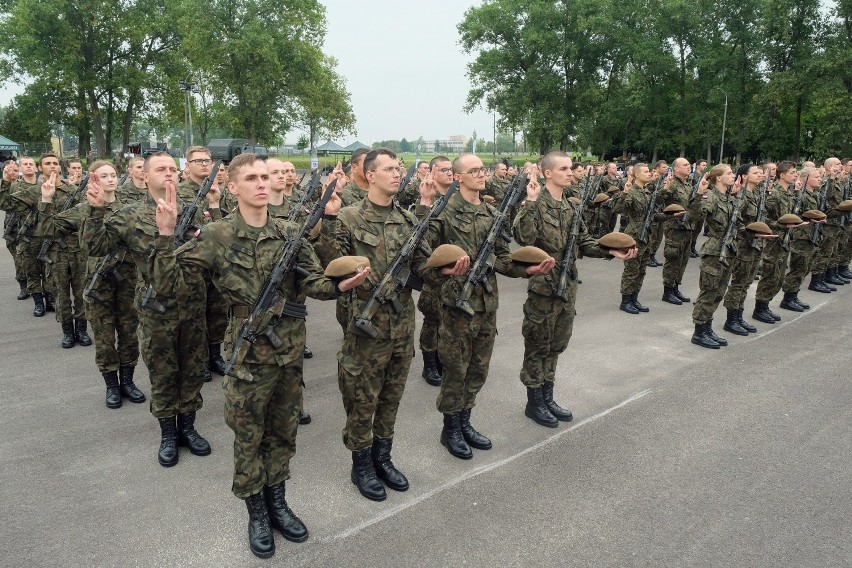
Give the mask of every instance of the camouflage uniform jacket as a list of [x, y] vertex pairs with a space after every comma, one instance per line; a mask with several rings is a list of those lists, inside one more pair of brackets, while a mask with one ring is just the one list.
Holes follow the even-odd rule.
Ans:
[[[54, 240], [48, 250], [47, 255], [52, 261], [55, 261], [59, 253], [78, 253], [82, 250], [78, 233], [74, 232], [64, 234], [60, 237]], [[59, 213], [64, 204], [77, 190], [79, 186], [62, 182], [57, 184], [55, 194], [53, 198], [53, 210], [57, 213]], [[77, 196], [78, 200], [85, 202], [85, 194]], [[39, 199], [37, 207], [40, 210], [42, 203], [39, 189]], [[74, 210], [73, 206], [70, 210]]]
[[24, 240], [34, 237], [37, 215], [38, 205], [41, 199], [40, 183], [29, 184], [22, 180], [15, 182], [14, 189], [9, 182], [3, 180], [0, 184], [0, 208], [8, 214], [19, 213], [20, 235]]
[[[574, 206], [567, 199], [555, 200], [546, 188], [542, 189], [537, 201], [526, 201], [525, 206], [521, 208], [515, 220], [513, 230], [515, 239], [521, 246], [535, 246], [542, 249], [557, 261], [550, 274], [530, 277], [528, 290], [544, 296], [553, 296], [561, 273], [563, 257], [570, 236], [575, 214]], [[577, 273], [575, 264], [579, 253], [591, 257], [608, 257], [589, 235], [585, 226], [581, 221], [579, 234], [574, 244], [572, 266], [568, 267], [572, 283], [576, 283]]]
[[[613, 207], [614, 212], [627, 217], [627, 225], [621, 232], [631, 235], [634, 239], [638, 239], [642, 231], [646, 214], [651, 201], [653, 187], [651, 183], [647, 184], [643, 187], [635, 183], [631, 189], [620, 194]], [[656, 210], [652, 216], [651, 229], [653, 229], [653, 223], [666, 220], [665, 214], [660, 213], [660, 194], [658, 194]]]
[[[689, 209], [689, 216], [694, 218], [706, 215], [706, 221], [709, 233], [709, 238], [702, 247], [701, 256], [720, 256], [722, 248], [722, 242], [728, 227], [730, 218], [734, 211], [737, 201], [737, 196], [721, 192], [714, 188], [705, 194], [702, 199], [698, 194]], [[737, 244], [737, 232], [733, 231], [729, 252], [734, 257]]]
[[142, 201], [147, 197], [148, 193], [147, 188], [139, 189], [134, 185], [132, 179], [129, 179], [117, 189], [116, 195], [120, 197], [125, 204], [136, 203], [134, 202]]
[[502, 201], [511, 185], [511, 181], [508, 177], [500, 178], [495, 175], [493, 175], [486, 183], [484, 194], [494, 197], [495, 203], [499, 205]]
[[785, 214], [792, 213], [795, 202], [796, 193], [792, 185], [785, 191], [781, 185], [776, 185], [766, 200], [765, 215], [765, 219], [768, 225], [779, 235], [783, 235], [784, 229], [777, 223], [777, 219]]
[[[286, 239], [294, 239], [299, 233], [298, 225], [268, 215], [266, 225], [262, 227], [250, 227], [238, 211], [227, 218], [208, 224], [202, 228], [197, 237], [174, 251], [174, 237], [157, 236], [154, 242], [156, 253], [149, 257], [149, 274], [153, 274], [153, 283], [157, 294], [169, 297], [185, 297], [192, 294], [198, 280], [208, 274], [232, 311], [235, 306], [251, 307], [255, 304], [274, 266], [279, 259]], [[305, 339], [303, 319], [283, 316], [273, 323], [273, 331], [285, 343], [281, 348], [275, 349], [265, 336], [259, 337], [251, 347], [243, 362], [250, 364], [275, 364], [282, 366], [302, 357]], [[336, 298], [339, 294], [335, 283], [322, 274], [322, 268], [310, 244], [303, 240], [298, 255], [298, 265], [309, 273], [304, 279], [297, 279], [295, 272], [288, 273], [283, 279], [280, 290], [284, 298], [292, 299], [304, 294], [323, 300]], [[240, 326], [232, 319], [230, 340], [225, 342], [229, 352], [238, 336]]]
[[[360, 314], [371, 295], [373, 287], [378, 284], [411, 234], [417, 222], [414, 216], [394, 202], [388, 207], [377, 206], [366, 198], [352, 206], [342, 208], [336, 220], [324, 220], [316, 247], [317, 252], [324, 265], [336, 258], [349, 255], [364, 256], [370, 260], [371, 271], [366, 282], [361, 286], [349, 292], [350, 310], [348, 333], [353, 333], [354, 316]], [[399, 339], [413, 336], [415, 325], [415, 313], [410, 288], [405, 288], [398, 298], [404, 309], [397, 315], [389, 302], [382, 305], [372, 320], [372, 324], [379, 332], [378, 340]], [[425, 267], [428, 254], [419, 249], [414, 255], [411, 265], [412, 272], [425, 278], [429, 276]]]
[[[800, 209], [800, 213], [810, 210], [817, 209], [820, 201], [820, 197], [817, 191], [810, 192], [805, 189], [803, 189], [801, 205]], [[812, 222], [807, 225], [793, 230], [793, 235], [792, 237], [794, 241], [801, 241], [805, 240], [810, 241], [812, 238], [815, 226]], [[822, 236], [818, 237], [821, 241]]]
[[[745, 260], [755, 260], [761, 251], [751, 246], [754, 238], [745, 228], [749, 224], [757, 220], [758, 203], [760, 192], [764, 190], [762, 182], [750, 191], [743, 187], [742, 191], [745, 191], [742, 204], [738, 216], [736, 229], [738, 236], [737, 241], [738, 257]], [[758, 245], [761, 250], [765, 241], [761, 239], [757, 241]]]
[[[689, 205], [692, 194], [692, 185], [687, 181], [683, 181], [674, 175], [670, 184], [667, 190], [660, 192], [658, 200], [662, 200], [662, 209], [673, 204], [678, 204], [687, 209]], [[687, 215], [686, 222], [681, 218], [670, 217], [666, 216], [666, 229], [674, 229], [690, 231], [695, 227]]]
[[[465, 250], [471, 258], [471, 264], [475, 262], [477, 253], [487, 237], [498, 211], [484, 202], [474, 205], [465, 200], [459, 191], [452, 195], [443, 211], [431, 222], [426, 239], [432, 249], [442, 244], [448, 243], [456, 245]], [[497, 237], [494, 251], [495, 257], [494, 264], [496, 272], [511, 277], [527, 277], [524, 266], [512, 262], [508, 245], [504, 239]], [[499, 298], [496, 275], [492, 273], [487, 277], [494, 293], [489, 295], [482, 286], [475, 286], [469, 302], [475, 312], [495, 312], [499, 304]], [[449, 277], [440, 275], [439, 271], [434, 271], [436, 275], [436, 288], [440, 287], [440, 294], [443, 305], [455, 306], [467, 276]]]
[[339, 194], [342, 202], [342, 207], [346, 207], [354, 205], [362, 200], [367, 196], [367, 192], [359, 188], [355, 182], [349, 182]]
[[[825, 180], [819, 190], [820, 196], [824, 191], [826, 194], [826, 206], [823, 210], [827, 216], [826, 226], [842, 226], [844, 221], [845, 213], [840, 212], [836, 208], [843, 199], [843, 193], [844, 185], [838, 178]], [[819, 209], [819, 200], [814, 208]]]

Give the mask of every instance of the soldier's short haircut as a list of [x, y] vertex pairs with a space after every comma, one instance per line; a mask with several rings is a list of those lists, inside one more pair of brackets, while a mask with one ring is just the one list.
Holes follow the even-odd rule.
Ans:
[[435, 156], [429, 163], [430, 169], [440, 162], [450, 162], [449, 158], [443, 155], [438, 155], [440, 156]]
[[808, 166], [803, 168], [799, 173], [799, 180], [804, 183], [814, 172], [819, 172], [818, 168]]
[[852, 163], [852, 158], [844, 158], [840, 160], [843, 165], [849, 165], [851, 161]]
[[[540, 163], [540, 168], [542, 173], [548, 170], [552, 171], [555, 167], [557, 160], [567, 158], [571, 159], [567, 153], [560, 151], [551, 151], [541, 158]], [[573, 169], [573, 163], [572, 165], [572, 171]]]
[[211, 156], [210, 150], [203, 146], [190, 146], [185, 153], [185, 157], [188, 161], [194, 153], [203, 153]]
[[39, 165], [41, 165], [41, 163], [44, 159], [49, 157], [56, 158], [58, 162], [58, 158], [55, 153], [52, 152], [42, 153], [39, 159]]
[[366, 148], [358, 148], [351, 153], [350, 162], [351, 164], [355, 164], [363, 156], [364, 156], [370, 152], [370, 150]]
[[151, 159], [157, 157], [170, 157], [174, 162], [174, 158], [167, 152], [163, 151], [159, 151], [148, 155], [145, 157], [143, 165], [143, 171], [148, 171], [150, 162]]
[[127, 166], [128, 170], [132, 167], [133, 167], [135, 163], [140, 162], [144, 164], [145, 159], [140, 156], [135, 156], [128, 161], [128, 165]]
[[363, 163], [363, 172], [372, 171], [374, 164], [378, 157], [383, 155], [395, 160], [397, 159], [396, 153], [387, 148], [378, 148], [366, 152]]
[[702, 164], [707, 164], [707, 160], [705, 159], [697, 159], [695, 163], [696, 167], [700, 166]]
[[77, 158], [71, 158], [68, 162], [69, 166], [70, 164], [79, 163], [82, 167], [82, 163], [81, 159]]
[[32, 156], [26, 155], [24, 155], [19, 158], [18, 162], [21, 163], [25, 160], [30, 160], [34, 162], [35, 164], [35, 160]]
[[638, 162], [633, 165], [633, 170], [631, 171], [635, 172], [642, 168], [643, 167], [648, 168], [648, 166], [646, 163]]
[[582, 163], [578, 162], [574, 162], [573, 164], [572, 162], [571, 170], [572, 172], [577, 170], [578, 169], [583, 169], [584, 167]]
[[452, 163], [452, 167], [454, 174], [458, 174], [462, 173], [461, 168], [461, 164], [464, 158], [471, 156], [475, 156], [475, 154], [469, 153], [463, 153], [455, 158]]
[[664, 165], [668, 166], [667, 165], [669, 164], [665, 161], [667, 160], [658, 160], [655, 165], [655, 168], [658, 168]]
[[257, 154], [251, 153], [242, 153], [235, 157], [229, 164], [228, 169], [229, 180], [236, 181], [240, 170], [245, 167], [253, 164], [257, 161], [261, 161], [261, 158]]
[[[101, 167], [106, 166], [110, 166], [115, 172], [115, 166], [111, 161], [103, 159], [93, 161], [89, 166], [87, 171], [91, 174]], [[73, 163], [73, 161], [68, 163]]]
[[778, 163], [777, 166], [776, 173], [779, 177], [784, 174], [790, 170], [796, 170], [796, 165], [794, 162], [787, 160]]
[[831, 167], [831, 163], [832, 164], [836, 161], [841, 161], [834, 157], [830, 157], [825, 160], [823, 164], [825, 168]]

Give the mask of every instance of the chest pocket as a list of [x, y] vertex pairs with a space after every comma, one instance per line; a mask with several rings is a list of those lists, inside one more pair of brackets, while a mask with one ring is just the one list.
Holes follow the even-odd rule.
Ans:
[[547, 210], [542, 216], [545, 223], [555, 227], [560, 227], [560, 221], [559, 214], [558, 210]]
[[154, 237], [158, 234], [158, 229], [156, 223], [146, 218], [141, 218], [137, 220], [136, 230], [142, 233], [148, 237]]
[[460, 216], [456, 217], [450, 218], [449, 222], [452, 227], [456, 230], [462, 233], [467, 234], [473, 231], [474, 225], [473, 221], [470, 217], [466, 216]]
[[250, 276], [255, 265], [255, 257], [254, 252], [235, 243], [224, 252], [224, 258], [226, 262], [220, 274], [220, 278], [223, 282], [225, 288], [234, 289], [239, 289], [247, 276]]
[[381, 241], [380, 236], [367, 230], [363, 227], [358, 227], [353, 229], [352, 234], [353, 238], [358, 242], [373, 248], [378, 247]]

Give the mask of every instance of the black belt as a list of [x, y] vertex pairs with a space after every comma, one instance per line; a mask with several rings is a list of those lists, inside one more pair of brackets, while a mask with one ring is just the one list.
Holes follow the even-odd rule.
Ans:
[[[306, 319], [307, 313], [306, 305], [289, 301], [287, 299], [282, 314], [283, 316], [301, 319]], [[249, 305], [235, 305], [231, 307], [231, 313], [234, 318], [239, 319], [246, 319], [250, 316], [252, 309]]]

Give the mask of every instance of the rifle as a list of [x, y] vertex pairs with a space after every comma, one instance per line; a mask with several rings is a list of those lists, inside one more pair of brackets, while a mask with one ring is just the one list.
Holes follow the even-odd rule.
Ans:
[[398, 253], [378, 284], [374, 288], [371, 296], [355, 321], [355, 327], [358, 332], [372, 339], [378, 337], [378, 331], [371, 322], [380, 306], [390, 302], [396, 314], [403, 312], [403, 306], [399, 301], [398, 297], [405, 287], [421, 290], [422, 284], [419, 278], [410, 272], [410, 262], [415, 252], [420, 249], [431, 221], [444, 209], [449, 199], [458, 187], [458, 182], [453, 182], [449, 187], [446, 194], [438, 198], [429, 212], [415, 227], [408, 239]]
[[554, 288], [557, 297], [566, 302], [569, 301], [564, 296], [572, 266], [574, 262], [574, 250], [576, 241], [579, 235], [579, 231], [583, 212], [589, 194], [590, 184], [589, 176], [587, 176], [580, 198], [580, 203], [574, 207], [574, 216], [569, 237], [564, 250], [562, 264], [558, 283]]
[[412, 164], [407, 171], [405, 177], [401, 180], [397, 191], [397, 195], [399, 195], [403, 192], [410, 182], [416, 170], [416, 164]]
[[[807, 174], [804, 185], [799, 191], [791, 213], [798, 215], [801, 208], [804, 193], [810, 174]], [[781, 243], [782, 249], [789, 252], [789, 245], [793, 232], [793, 228], [788, 228]]]
[[[763, 189], [759, 197], [757, 212], [756, 221], [763, 221], [765, 216], [765, 209], [770, 180], [767, 174]], [[751, 241], [750, 246], [759, 252], [761, 250], [760, 239], [754, 236]]]
[[295, 222], [312, 198], [319, 184], [321, 175], [319, 170], [315, 170], [310, 180], [309, 185], [303, 197], [298, 206], [291, 209], [287, 217], [288, 221]]
[[114, 271], [124, 261], [126, 249], [120, 249], [110, 253], [99, 260], [92, 275], [83, 292], [84, 299], [95, 300], [102, 302], [104, 299], [96, 290], [102, 280], [112, 275], [116, 281], [120, 281], [124, 278]]
[[[85, 191], [89, 180], [89, 176], [85, 175], [76, 190], [69, 195], [56, 213], [61, 213], [67, 211], [77, 205], [80, 197]], [[47, 255], [50, 248], [54, 243], [54, 239], [44, 239], [36, 259], [51, 265], [53, 261]], [[63, 239], [58, 242], [63, 249], [67, 247]]]
[[296, 265], [303, 240], [308, 236], [323, 214], [325, 207], [334, 191], [337, 180], [335, 179], [327, 187], [321, 199], [315, 202], [308, 217], [295, 238], [285, 240], [280, 256], [264, 284], [248, 318], [241, 325], [238, 337], [234, 345], [232, 355], [225, 367], [225, 374], [240, 378], [232, 373], [235, 366], [241, 365], [251, 347], [260, 336], [264, 336], [276, 349], [282, 346], [283, 342], [274, 332], [274, 325], [281, 316], [287, 314], [292, 305], [281, 293], [281, 282], [290, 271], [305, 272]]
[[[847, 176], [846, 184], [843, 192], [842, 199], [847, 200], [852, 199], [852, 186], [850, 186], [850, 182], [852, 182], [852, 171]], [[840, 225], [845, 227], [847, 223], [852, 223], [852, 212], [848, 213], [840, 217]]]
[[[185, 235], [190, 228], [201, 203], [206, 197], [214, 182], [219, 169], [221, 165], [221, 161], [216, 161], [210, 173], [201, 185], [192, 203], [184, 207], [179, 218], [176, 226], [174, 236], [175, 250], [189, 240]], [[140, 305], [144, 308], [150, 309], [158, 313], [163, 314], [166, 312], [165, 307], [154, 298], [154, 292], [153, 285], [149, 284], [144, 297]]]
[[121, 177], [118, 182], [118, 187], [119, 187], [125, 183], [129, 175], [128, 171], [127, 173], [126, 171]]
[[[827, 200], [830, 184], [833, 189], [834, 179], [829, 179], [820, 195], [818, 209], [824, 213], [827, 205]], [[811, 238], [811, 243], [816, 245], [822, 231], [822, 223], [816, 223], [813, 230]], [[804, 186], [801, 191], [805, 191]]]
[[732, 213], [729, 219], [727, 228], [722, 240], [719, 261], [723, 266], [728, 267], [730, 262], [727, 260], [729, 248], [731, 250], [731, 240], [735, 232], [736, 224], [740, 211], [744, 194], [747, 189], [743, 185], [737, 195]]
[[5, 240], [14, 242], [16, 239], [16, 234], [12, 234], [17, 232], [20, 214], [15, 212], [7, 213], [6, 220], [6, 225], [4, 229], [3, 238]]
[[665, 180], [671, 172], [671, 168], [668, 168], [668, 172], [665, 176], [661, 175], [654, 187], [648, 207], [645, 216], [642, 229], [639, 238], [639, 242], [646, 244], [648, 243], [650, 229], [656, 207], [656, 203], [659, 191], [662, 187]]
[[503, 231], [503, 227], [509, 218], [511, 208], [515, 205], [526, 188], [528, 181], [528, 175], [524, 172], [515, 178], [502, 202], [485, 240], [480, 247], [469, 270], [463, 287], [454, 306], [466, 313], [469, 317], [473, 317], [475, 313], [469, 302], [474, 286], [480, 285], [490, 294], [494, 291], [489, 281], [489, 277], [494, 269], [494, 255], [495, 241], [499, 237], [509, 241], [509, 236]]

